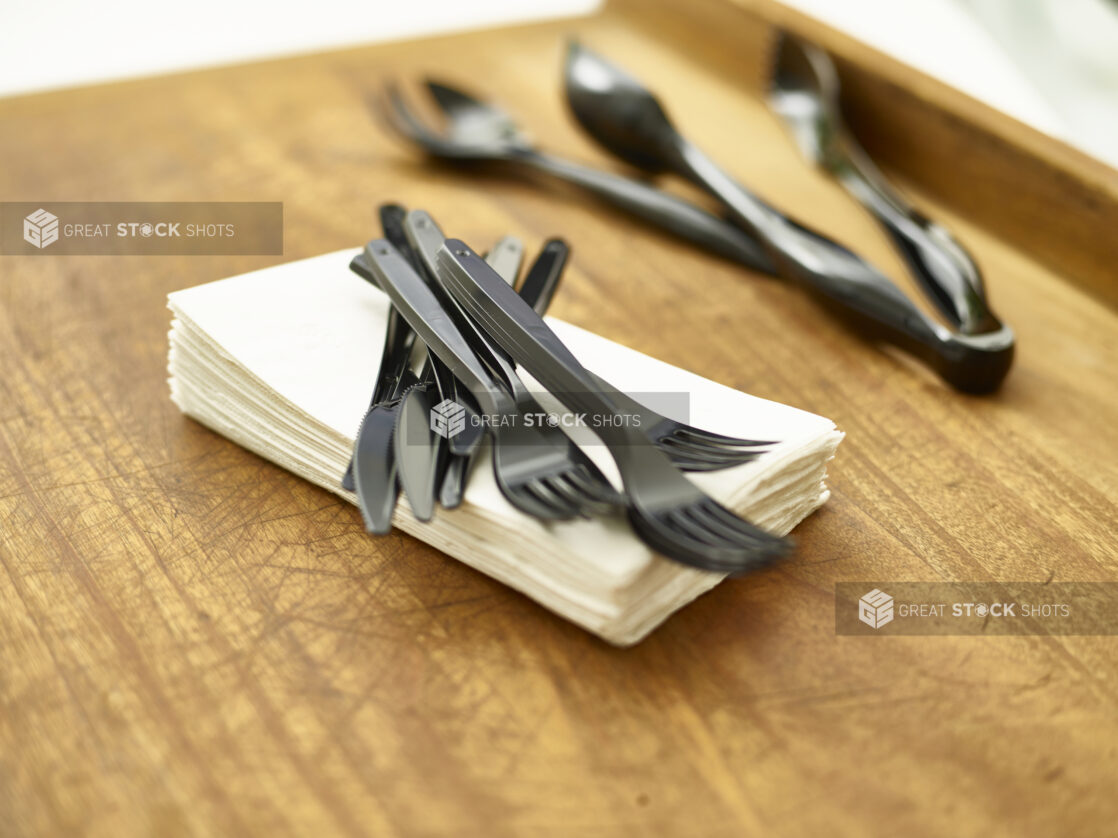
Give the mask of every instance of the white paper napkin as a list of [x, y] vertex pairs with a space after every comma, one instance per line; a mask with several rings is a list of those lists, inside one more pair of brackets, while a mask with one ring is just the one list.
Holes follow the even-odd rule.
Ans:
[[[346, 250], [267, 269], [173, 293], [168, 300], [173, 313], [169, 365], [172, 398], [185, 413], [256, 453], [354, 503], [356, 498], [339, 487], [379, 366], [387, 309], [385, 295], [347, 269], [356, 251]], [[428, 525], [416, 521], [402, 500], [393, 521], [399, 528], [519, 590], [563, 616], [619, 645], [637, 642], [675, 610], [719, 582], [723, 576], [686, 567], [654, 554], [633, 536], [622, 517], [547, 524], [519, 513], [500, 495], [487, 456], [478, 459], [461, 508], [439, 511]], [[772, 532], [786, 533], [826, 500], [825, 469], [843, 435], [825, 418], [736, 391], [661, 362], [564, 322], [548, 321], [582, 363], [612, 383], [631, 393], [689, 393], [690, 415], [675, 417], [709, 430], [746, 438], [779, 440], [783, 443], [752, 463], [724, 471], [690, 476], [713, 496]], [[617, 474], [605, 450], [596, 444], [586, 450], [611, 476]]]

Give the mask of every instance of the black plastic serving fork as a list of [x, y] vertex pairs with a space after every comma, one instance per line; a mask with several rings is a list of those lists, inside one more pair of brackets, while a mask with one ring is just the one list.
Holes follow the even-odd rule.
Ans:
[[789, 551], [790, 541], [767, 533], [741, 518], [705, 494], [678, 471], [666, 456], [638, 430], [625, 423], [610, 421], [624, 415], [614, 390], [603, 387], [579, 362], [537, 313], [463, 242], [449, 239], [438, 254], [438, 278], [471, 318], [475, 319], [498, 345], [552, 392], [561, 395], [568, 407], [602, 419], [594, 428], [607, 446], [621, 474], [628, 502], [628, 517], [635, 532], [655, 550], [685, 564], [717, 572], [746, 573]]
[[382, 99], [371, 100], [374, 111], [383, 116], [393, 128], [435, 157], [453, 161], [486, 161], [540, 172], [574, 184], [662, 229], [666, 230], [712, 252], [764, 273], [775, 273], [775, 268], [769, 256], [755, 240], [735, 227], [686, 201], [636, 180], [592, 168], [545, 153], [532, 144], [506, 112], [445, 83], [428, 80], [425, 86], [446, 119], [445, 130], [428, 126], [407, 103], [396, 86], [387, 85]]
[[[364, 255], [376, 281], [427, 347], [450, 367], [458, 379], [472, 392], [488, 422], [487, 429], [493, 438], [495, 479], [502, 494], [515, 508], [541, 519], [560, 520], [608, 508], [619, 497], [602, 473], [558, 431], [560, 439], [520, 420], [516, 402], [504, 383], [480, 357], [459, 328], [454, 315], [400, 253], [387, 241], [381, 238], [367, 244]], [[509, 453], [505, 468], [498, 468], [501, 448]]]

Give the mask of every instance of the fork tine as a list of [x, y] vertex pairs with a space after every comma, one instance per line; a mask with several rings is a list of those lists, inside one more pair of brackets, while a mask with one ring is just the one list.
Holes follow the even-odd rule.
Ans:
[[448, 114], [468, 109], [486, 106], [481, 101], [454, 87], [426, 77], [423, 82], [438, 106]]
[[667, 523], [679, 532], [703, 544], [713, 547], [727, 548], [734, 546], [734, 541], [721, 537], [719, 533], [690, 518], [683, 509], [673, 509], [664, 513], [663, 517]]
[[762, 452], [745, 449], [734, 450], [726, 449], [709, 449], [671, 439], [659, 441], [658, 447], [670, 456], [675, 464], [694, 470], [717, 470], [747, 463], [757, 458]]
[[552, 508], [563, 517], [567, 518], [580, 517], [585, 517], [579, 508], [565, 498], [543, 479], [538, 477], [529, 479], [524, 485], [525, 489], [530, 492], [541, 501]]
[[680, 439], [674, 436], [667, 436], [659, 440], [659, 446], [669, 451], [678, 452], [685, 455], [693, 454], [704, 459], [719, 459], [732, 460], [744, 457], [755, 457], [760, 454], [754, 449], [733, 448], [714, 446]]
[[748, 448], [767, 447], [777, 444], [773, 441], [764, 441], [732, 437], [688, 426], [677, 428], [673, 431], [673, 436], [680, 440], [725, 448]]
[[775, 550], [778, 545], [784, 544], [782, 552], [786, 552], [790, 547], [788, 540], [767, 532], [741, 518], [712, 500], [707, 499], [693, 506], [694, 511], [702, 517], [707, 516], [716, 520], [731, 530], [736, 532], [740, 543], [748, 545], [771, 545]]
[[[683, 549], [692, 551], [688, 557], [698, 566], [711, 571], [739, 575], [761, 568], [787, 553], [791, 548], [791, 541], [758, 530], [754, 532], [740, 532], [737, 528], [725, 529], [704, 525], [719, 505], [709, 501], [663, 511], [657, 516], [660, 523], [694, 541], [692, 546], [681, 545]], [[751, 530], [756, 529], [746, 522], [736, 519]], [[732, 517], [732, 513], [722, 510]], [[697, 512], [700, 517], [693, 517]]]
[[431, 129], [408, 103], [398, 84], [394, 82], [390, 82], [385, 85], [382, 101], [378, 104], [370, 103], [372, 107], [379, 107], [392, 126], [402, 133], [422, 143], [442, 147], [448, 145], [441, 132]]
[[734, 542], [740, 541], [741, 535], [737, 529], [726, 523], [703, 508], [701, 503], [688, 508], [688, 515], [700, 525], [720, 534], [724, 538]]
[[578, 506], [585, 514], [604, 515], [612, 511], [613, 505], [586, 488], [577, 480], [572, 477], [571, 470], [555, 475], [549, 483], [558, 491]]
[[609, 506], [624, 506], [627, 502], [626, 496], [614, 488], [603, 475], [595, 469], [593, 473], [585, 464], [580, 464], [566, 472], [567, 478], [578, 486], [586, 493], [595, 499]]
[[473, 152], [452, 141], [445, 138], [442, 134], [426, 126], [423, 121], [406, 102], [404, 97], [395, 85], [390, 84], [386, 86], [383, 104], [370, 103], [370, 107], [380, 109], [388, 127], [420, 146], [428, 153], [436, 157], [447, 159], [473, 159]]
[[387, 82], [383, 89], [382, 96], [378, 97], [371, 96], [367, 97], [367, 103], [371, 111], [385, 119], [396, 130], [415, 139], [426, 141], [439, 139], [419, 121], [414, 112], [407, 104], [396, 82]]
[[682, 471], [699, 473], [724, 470], [741, 465], [749, 460], [713, 460], [683, 456], [673, 453], [670, 456], [672, 464]]
[[543, 520], [562, 520], [570, 517], [565, 510], [545, 500], [528, 486], [522, 485], [500, 485], [502, 493], [511, 504], [521, 511], [533, 517]]
[[564, 472], [543, 478], [542, 482], [550, 489], [560, 496], [577, 509], [582, 517], [589, 517], [593, 514], [601, 514], [609, 509], [605, 505], [582, 492], [565, 478]]

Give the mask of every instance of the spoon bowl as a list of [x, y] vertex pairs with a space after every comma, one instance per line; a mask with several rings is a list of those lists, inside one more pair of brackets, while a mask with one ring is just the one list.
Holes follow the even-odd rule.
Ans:
[[599, 143], [616, 156], [647, 172], [658, 173], [671, 170], [678, 154], [678, 133], [659, 100], [635, 78], [573, 40], [568, 47], [564, 79], [566, 99], [575, 117]]

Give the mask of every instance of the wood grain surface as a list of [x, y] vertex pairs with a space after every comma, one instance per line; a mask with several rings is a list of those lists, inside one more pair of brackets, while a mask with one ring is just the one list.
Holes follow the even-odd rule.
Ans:
[[[697, 37], [682, 8], [647, 14], [618, 5], [592, 19], [404, 43], [0, 101], [0, 200], [283, 200], [287, 250], [282, 257], [0, 257], [0, 835], [583, 835], [865, 835], [1103, 836], [1118, 824], [1118, 642], [1112, 637], [836, 637], [833, 584], [848, 580], [1116, 580], [1118, 313], [1018, 244], [1028, 228], [1012, 235], [901, 177], [924, 209], [949, 224], [981, 260], [998, 312], [1019, 334], [1018, 365], [997, 396], [960, 397], [899, 358], [861, 341], [792, 289], [692, 251], [568, 189], [496, 173], [433, 167], [369, 119], [363, 98], [389, 76], [408, 80], [428, 71], [494, 94], [553, 150], [616, 169], [568, 120], [558, 97], [563, 36], [573, 31], [655, 85], [690, 134], [757, 191], [902, 277], [902, 266], [870, 219], [801, 161], [763, 105], [724, 70], [733, 26]], [[427, 208], [456, 236], [482, 243], [513, 232], [534, 247], [554, 233], [574, 244], [573, 266], [553, 306], [558, 316], [723, 383], [832, 417], [848, 435], [831, 470], [832, 501], [799, 529], [796, 556], [761, 575], [720, 585], [631, 650], [616, 650], [408, 536], [366, 537], [357, 511], [180, 416], [167, 396], [167, 292], [255, 268], [359, 244], [374, 234], [375, 205], [388, 199]], [[1015, 199], [988, 188], [983, 207]]]

